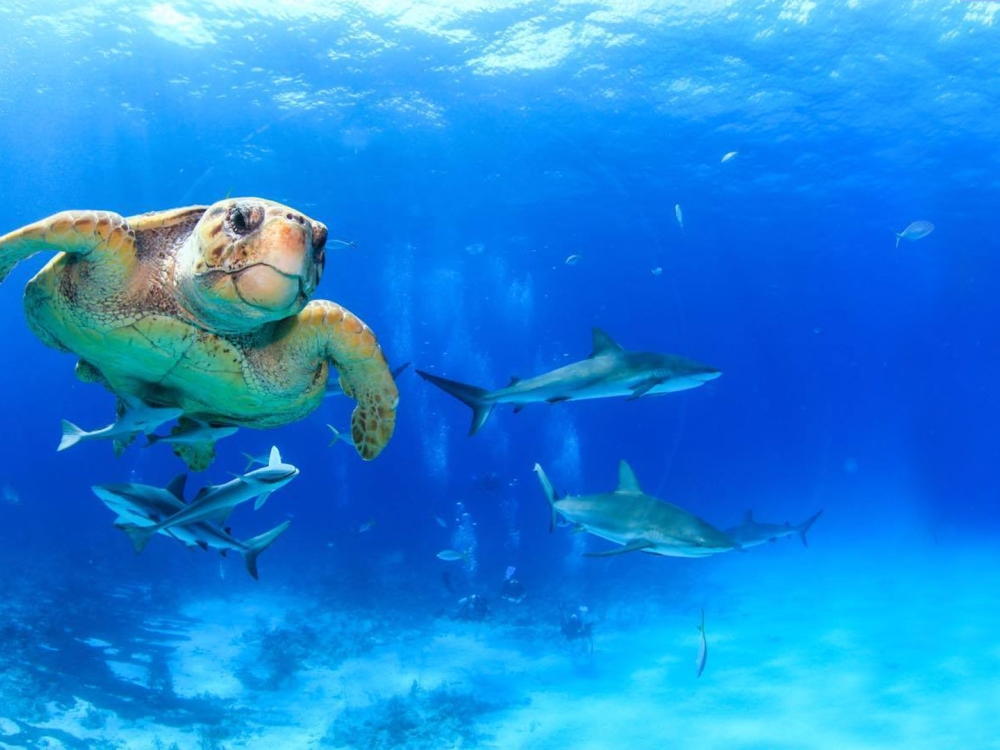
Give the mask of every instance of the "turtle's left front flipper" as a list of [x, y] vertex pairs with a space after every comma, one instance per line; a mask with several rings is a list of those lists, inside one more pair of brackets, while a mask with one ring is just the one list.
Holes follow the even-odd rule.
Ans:
[[0, 237], [0, 282], [2, 282], [17, 264], [41, 251], [61, 251], [78, 257], [105, 258], [109, 254], [125, 253], [130, 257], [134, 255], [135, 235], [127, 220], [119, 214], [105, 211], [64, 211]]
[[311, 347], [315, 347], [316, 354], [330, 362], [339, 372], [341, 386], [345, 395], [357, 401], [351, 420], [351, 436], [357, 452], [365, 460], [375, 459], [393, 435], [398, 399], [398, 390], [375, 335], [360, 319], [339, 305], [325, 300], [314, 300], [307, 305], [295, 320], [296, 333], [304, 337]]

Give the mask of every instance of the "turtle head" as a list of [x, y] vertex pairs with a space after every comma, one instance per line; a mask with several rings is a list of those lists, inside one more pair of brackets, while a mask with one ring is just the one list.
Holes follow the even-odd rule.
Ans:
[[174, 274], [179, 303], [208, 330], [230, 333], [252, 330], [265, 323], [294, 315], [301, 311], [318, 286], [324, 265], [327, 230], [325, 226], [286, 206], [258, 198], [239, 198], [220, 201], [207, 209], [177, 254]]

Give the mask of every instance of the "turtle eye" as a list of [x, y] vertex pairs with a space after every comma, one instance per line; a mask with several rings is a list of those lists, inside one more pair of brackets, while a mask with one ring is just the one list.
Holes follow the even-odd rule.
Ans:
[[257, 206], [251, 206], [244, 204], [235, 204], [231, 210], [227, 222], [232, 232], [239, 236], [245, 236], [256, 230], [261, 224], [263, 217], [263, 212], [261, 208]]

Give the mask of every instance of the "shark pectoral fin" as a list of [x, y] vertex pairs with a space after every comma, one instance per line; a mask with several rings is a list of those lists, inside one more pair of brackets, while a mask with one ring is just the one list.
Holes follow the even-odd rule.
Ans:
[[133, 544], [136, 554], [140, 553], [144, 550], [152, 536], [159, 530], [155, 527], [143, 527], [132, 524], [124, 524], [118, 528], [126, 533], [129, 537]]
[[653, 388], [663, 382], [661, 378], [649, 378], [649, 379], [642, 381], [633, 387], [631, 394], [627, 398], [626, 400], [634, 400], [640, 398], [647, 393]]
[[570, 400], [570, 396], [557, 396], [546, 399], [546, 403], [553, 404], [565, 402]]
[[203, 551], [207, 551], [208, 550], [208, 546], [207, 542], [203, 541], [198, 541], [196, 546], [200, 547]]
[[259, 495], [256, 500], [254, 506], [254, 510], [258, 510], [264, 505], [266, 501], [269, 497], [271, 493], [269, 492], [264, 492]]
[[646, 550], [655, 546], [651, 541], [644, 539], [638, 539], [630, 542], [619, 548], [598, 552], [592, 552], [584, 553], [584, 556], [591, 557], [605, 557], [618, 555], [636, 551]]
[[557, 523], [558, 515], [555, 505], [558, 498], [551, 483], [540, 464], [536, 463], [533, 469], [539, 480], [546, 498], [550, 506], [550, 521], [549, 532], [552, 533]]
[[206, 520], [213, 522], [221, 526], [224, 526], [233, 510], [233, 507], [228, 507], [219, 511], [212, 515], [209, 515]]

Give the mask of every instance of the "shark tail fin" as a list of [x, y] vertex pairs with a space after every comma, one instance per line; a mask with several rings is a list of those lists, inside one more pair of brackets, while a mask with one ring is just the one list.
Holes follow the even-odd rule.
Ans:
[[156, 526], [141, 526], [134, 524], [124, 524], [117, 526], [127, 534], [132, 542], [137, 554], [141, 553], [145, 548], [152, 537], [157, 531]]
[[245, 468], [244, 473], [249, 472], [253, 466], [256, 462], [255, 457], [249, 453], [243, 451], [242, 455], [247, 458], [248, 463]]
[[243, 553], [244, 562], [250, 575], [258, 581], [257, 560], [258, 556], [265, 550], [282, 534], [286, 531], [291, 522], [287, 520], [273, 529], [249, 540], [245, 542], [247, 548]]
[[898, 249], [900, 240], [902, 236], [900, 233], [894, 233], [896, 234], [896, 238], [895, 249]]
[[473, 416], [469, 434], [471, 436], [477, 433], [488, 419], [494, 409], [494, 404], [485, 400], [489, 392], [487, 390], [459, 382], [446, 379], [420, 370], [416, 370], [418, 375], [463, 402], [473, 410]]
[[552, 532], [556, 526], [557, 522], [557, 511], [555, 507], [555, 502], [559, 499], [551, 483], [540, 464], [536, 463], [534, 467], [534, 471], [538, 476], [540, 483], [548, 501], [551, 509], [550, 526], [549, 531]]
[[62, 420], [62, 439], [56, 451], [61, 451], [69, 448], [81, 441], [86, 434], [85, 431], [74, 424], [66, 420]]
[[797, 531], [804, 546], [808, 546], [807, 533], [813, 524], [822, 514], [823, 510], [822, 509], [808, 519], [804, 521], [797, 527]]

